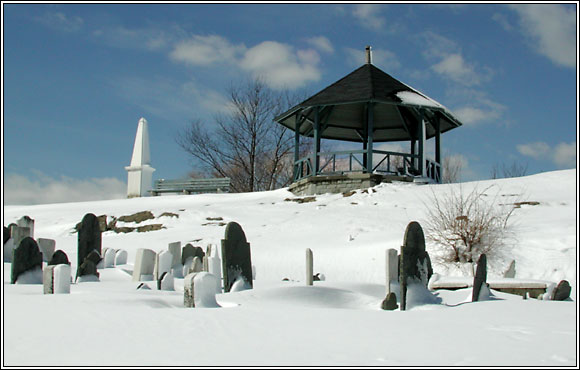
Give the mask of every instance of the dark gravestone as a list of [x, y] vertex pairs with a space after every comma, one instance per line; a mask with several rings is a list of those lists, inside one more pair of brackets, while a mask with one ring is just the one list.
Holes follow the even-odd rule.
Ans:
[[[78, 254], [77, 265], [79, 269], [85, 259], [93, 250], [98, 252], [100, 259], [101, 251], [101, 231], [98, 218], [93, 213], [88, 213], [82, 219], [78, 233]], [[84, 275], [79, 273], [77, 269], [77, 277]]]
[[195, 247], [188, 243], [182, 249], [182, 255], [181, 257], [182, 265], [184, 265], [186, 260], [189, 258], [199, 257], [202, 262], [205, 255], [205, 253], [201, 247]]
[[57, 250], [53, 255], [51, 259], [48, 263], [48, 265], [66, 264], [70, 265], [70, 263], [67, 256], [65, 252], [61, 250]]
[[568, 281], [567, 280], [563, 280], [559, 282], [559, 283], [552, 293], [551, 297], [550, 298], [551, 300], [562, 301], [567, 299], [570, 295], [571, 291], [571, 287]]
[[13, 250], [11, 269], [11, 284], [15, 284], [18, 278], [22, 273], [36, 269], [42, 269], [42, 254], [35, 240], [30, 237], [25, 237], [20, 243], [18, 247]]
[[99, 273], [97, 271], [97, 266], [102, 259], [99, 252], [93, 249], [85, 258], [77, 270], [77, 274], [75, 280], [81, 277], [89, 275], [95, 276], [97, 278], [99, 277]]
[[250, 244], [246, 241], [246, 237], [242, 228], [237, 222], [231, 222], [227, 224], [225, 232], [225, 238], [221, 240], [222, 262], [222, 266], [224, 285], [224, 292], [229, 292], [233, 284], [240, 276], [244, 279], [246, 284], [251, 288], [253, 287], [252, 270]]
[[479, 258], [477, 265], [476, 271], [473, 282], [472, 302], [475, 302], [479, 300], [479, 295], [483, 284], [486, 284], [487, 270], [486, 255], [482, 254]]
[[423, 231], [419, 223], [414, 221], [409, 223], [406, 229], [403, 244], [401, 248], [399, 272], [399, 278], [401, 294], [401, 298], [400, 302], [402, 311], [406, 309], [406, 297], [408, 284], [413, 281], [420, 282], [427, 288], [429, 279], [432, 274], [430, 259], [425, 249], [425, 240]]
[[6, 243], [10, 238], [11, 237], [10, 233], [10, 229], [5, 226], [3, 226], [3, 244], [7, 244]]
[[391, 292], [386, 297], [382, 302], [380, 307], [384, 310], [394, 310], [398, 308], [396, 297], [395, 293]]

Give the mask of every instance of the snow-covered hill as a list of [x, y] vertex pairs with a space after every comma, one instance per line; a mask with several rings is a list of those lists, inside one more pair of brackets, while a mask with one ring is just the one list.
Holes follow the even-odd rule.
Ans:
[[[148, 210], [156, 217], [138, 224], [118, 222], [118, 226], [134, 227], [161, 223], [164, 228], [158, 231], [122, 233], [104, 232], [102, 247], [128, 250], [128, 263], [133, 264], [138, 247], [162, 251], [172, 242], [220, 245], [226, 223], [234, 220], [242, 226], [251, 245], [252, 262], [256, 270], [255, 290], [217, 295], [219, 309], [187, 309], [183, 307], [183, 279], [176, 279], [176, 292], [134, 290], [137, 284], [120, 268], [100, 270], [101, 282], [73, 284], [70, 295], [43, 295], [41, 285], [9, 285], [10, 265], [4, 262], [3, 304], [4, 365], [376, 365], [576, 365], [577, 197], [576, 170], [565, 170], [517, 178], [448, 185], [386, 184], [345, 197], [341, 194], [318, 195], [312, 202], [292, 202], [296, 197], [285, 189], [262, 193], [234, 194], [179, 195], [77, 203], [4, 207], [3, 222], [5, 226], [25, 215], [35, 219], [35, 237], [56, 239], [56, 248], [66, 252], [76, 271], [77, 234], [71, 232], [86, 213], [118, 217]], [[485, 188], [492, 185], [489, 199], [503, 205], [507, 199], [528, 202], [513, 212], [516, 237], [503, 257], [488, 261], [490, 277], [499, 277], [514, 258], [518, 278], [554, 281], [567, 279], [572, 286], [571, 302], [523, 300], [518, 296], [495, 292], [496, 300], [452, 306], [469, 298], [471, 289], [437, 292], [444, 304], [417, 306], [405, 312], [379, 310], [385, 291], [385, 249], [400, 247], [408, 222], [425, 220], [425, 206], [434, 195]], [[304, 286], [306, 247], [314, 252], [314, 270], [327, 278], [313, 287]], [[435, 272], [444, 275], [459, 275], [462, 270], [434, 263]], [[436, 257], [438, 251], [428, 244], [426, 249]]]

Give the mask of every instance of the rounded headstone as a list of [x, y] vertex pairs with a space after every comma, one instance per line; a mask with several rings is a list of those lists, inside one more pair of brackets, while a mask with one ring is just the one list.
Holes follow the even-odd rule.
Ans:
[[559, 283], [552, 293], [551, 297], [550, 298], [551, 300], [562, 301], [567, 299], [570, 295], [571, 291], [571, 287], [568, 281], [567, 280], [563, 280], [559, 282]]
[[101, 248], [101, 232], [99, 220], [94, 214], [88, 213], [82, 219], [78, 233], [78, 256], [77, 265], [80, 266], [89, 253], [94, 250], [98, 252], [100, 257], [102, 251]]
[[[418, 222], [413, 221], [408, 224], [405, 232], [403, 244], [400, 255], [399, 277], [401, 293], [401, 298], [400, 302], [402, 311], [406, 309], [406, 301], [407, 287], [411, 280], [422, 282], [427, 287], [429, 271], [427, 256], [425, 249], [425, 240], [423, 230]], [[427, 265], [424, 272], [421, 267]]]
[[70, 263], [67, 256], [65, 252], [61, 250], [56, 250], [58, 251], [55, 251], [51, 259], [48, 263], [48, 265], [53, 265], [66, 264], [70, 265]]
[[115, 257], [115, 264], [116, 266], [126, 264], [127, 262], [127, 258], [128, 254], [126, 250], [120, 249], [118, 250], [116, 250]]
[[250, 244], [247, 242], [245, 234], [241, 226], [235, 222], [229, 222], [226, 227], [225, 232], [225, 237], [221, 240], [222, 258], [222, 268], [224, 283], [224, 292], [229, 292], [235, 281], [242, 277], [249, 288], [253, 288], [253, 276], [251, 259]]
[[18, 279], [19, 275], [31, 270], [39, 268], [42, 269], [42, 254], [35, 240], [30, 237], [25, 237], [20, 243], [18, 247], [14, 249], [12, 253], [11, 276], [11, 284], [15, 284]]

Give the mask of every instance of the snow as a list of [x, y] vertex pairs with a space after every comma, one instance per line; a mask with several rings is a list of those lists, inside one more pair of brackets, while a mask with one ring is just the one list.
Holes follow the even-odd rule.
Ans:
[[[3, 366], [353, 366], [577, 366], [577, 315], [576, 292], [577, 261], [576, 170], [562, 170], [518, 178], [449, 185], [380, 184], [367, 193], [360, 191], [348, 198], [338, 194], [319, 195], [311, 204], [284, 201], [296, 197], [285, 189], [267, 192], [240, 194], [175, 195], [145, 198], [29, 206], [4, 206], [4, 226], [26, 215], [35, 220], [35, 236], [56, 240], [56, 248], [66, 252], [75, 272], [77, 235], [70, 232], [86, 213], [119, 217], [149, 209], [167, 229], [143, 233], [102, 233], [102, 247], [127, 250], [127, 264], [99, 270], [99, 281], [72, 283], [69, 294], [44, 295], [42, 284], [10, 284], [10, 263], [3, 262]], [[472, 288], [430, 291], [412, 283], [408, 290], [408, 311], [384, 311], [379, 308], [386, 294], [385, 251], [390, 248], [399, 249], [408, 222], [425, 220], [424, 205], [432, 194], [486, 187], [494, 183], [504, 195], [518, 194], [522, 200], [537, 201], [539, 205], [523, 205], [514, 211], [515, 237], [508, 255], [488, 259], [488, 281], [501, 280], [512, 259], [517, 260], [516, 280], [549, 282], [554, 285], [564, 278], [572, 285], [571, 299], [563, 302], [529, 299], [493, 290], [483, 301], [471, 303]], [[214, 297], [217, 308], [184, 308], [184, 278], [174, 278], [174, 291], [157, 290], [157, 284], [149, 283], [150, 290], [136, 289], [140, 283], [131, 280], [138, 248], [164, 251], [173, 242], [220, 246], [225, 227], [207, 223], [209, 218], [222, 217], [224, 222], [236, 221], [242, 226], [251, 247], [252, 263], [258, 271], [252, 289], [214, 295], [216, 282], [203, 284], [203, 293]], [[438, 251], [428, 241], [427, 248], [433, 262], [434, 278], [473, 282], [466, 266], [446, 266], [437, 261]], [[314, 272], [325, 275], [325, 280], [305, 286], [305, 248], [313, 250]], [[158, 217], [164, 212], [174, 212], [180, 217]], [[391, 283], [391, 290], [399, 292], [398, 283]]]

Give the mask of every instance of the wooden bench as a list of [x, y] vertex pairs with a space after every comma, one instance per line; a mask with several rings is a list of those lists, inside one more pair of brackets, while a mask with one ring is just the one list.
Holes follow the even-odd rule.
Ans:
[[156, 180], [153, 189], [149, 191], [154, 197], [162, 193], [177, 193], [190, 194], [213, 193], [218, 193], [229, 192], [230, 188], [230, 178], [219, 178], [197, 179], [186, 179], [167, 180], [165, 179]]

